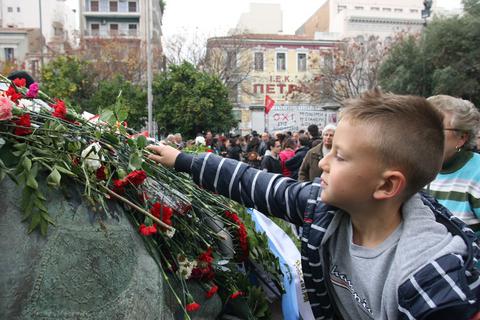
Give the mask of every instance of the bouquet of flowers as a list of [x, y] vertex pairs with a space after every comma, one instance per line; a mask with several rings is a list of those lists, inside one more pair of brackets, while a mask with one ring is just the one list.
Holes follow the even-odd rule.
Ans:
[[38, 231], [46, 236], [49, 226], [56, 225], [45, 204], [47, 199], [37, 183], [44, 175], [50, 188], [59, 188], [68, 178], [84, 186], [83, 198], [97, 211], [109, 212], [107, 201], [118, 201], [126, 208], [132, 224], [144, 238], [147, 247], [157, 261], [165, 280], [174, 278], [182, 284], [183, 294], [174, 294], [179, 303], [184, 307], [186, 318], [201, 307], [189, 292], [185, 281], [198, 281], [205, 288], [205, 294], [208, 299], [218, 292], [225, 304], [245, 295], [251, 296], [248, 315], [252, 318], [261, 318], [266, 316], [264, 293], [249, 283], [247, 270], [254, 264], [259, 265], [270, 274], [276, 286], [282, 290], [278, 261], [267, 251], [265, 237], [254, 232], [252, 228], [247, 228], [237, 212], [244, 210], [227, 199], [207, 192], [194, 185], [188, 176], [176, 173], [149, 160], [148, 152], [143, 148], [149, 143], [144, 135], [135, 135], [123, 124], [126, 114], [120, 105], [115, 105], [113, 110], [105, 110], [95, 124], [66, 106], [62, 100], [52, 99], [40, 91], [37, 83], [26, 86], [25, 79], [17, 79], [12, 82], [0, 75], [0, 82], [8, 88], [0, 93], [0, 181], [7, 175], [23, 188], [21, 208], [24, 214], [23, 219], [29, 223], [28, 232]]

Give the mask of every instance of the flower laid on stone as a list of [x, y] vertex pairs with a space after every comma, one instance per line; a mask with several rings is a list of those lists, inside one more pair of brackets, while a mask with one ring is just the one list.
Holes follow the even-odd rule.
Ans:
[[[94, 123], [81, 117], [61, 99], [51, 99], [39, 90], [37, 82], [26, 88], [26, 79], [17, 79], [12, 82], [0, 75], [0, 80], [7, 84], [7, 90], [0, 93], [0, 181], [8, 175], [23, 188], [21, 206], [29, 232], [39, 231], [44, 236], [56, 222], [48, 211], [46, 193], [41, 186], [44, 178], [48, 187], [61, 188], [67, 178], [83, 186], [83, 200], [94, 208], [93, 212], [114, 215], [109, 209], [110, 202], [116, 201], [127, 213], [134, 229], [139, 234], [158, 265], [164, 279], [174, 279], [182, 284], [183, 292], [173, 294], [182, 306], [188, 320], [188, 312], [198, 311], [201, 307], [190, 294], [186, 281], [199, 282], [206, 292], [202, 299], [218, 296], [224, 302], [249, 292], [247, 268], [250, 264], [244, 263], [250, 259], [248, 237], [245, 225], [236, 213], [239, 209], [230, 201], [220, 196], [214, 195], [196, 186], [189, 177], [158, 165], [148, 159], [147, 140], [144, 135], [137, 135], [128, 132], [123, 118], [110, 109], [103, 112]], [[263, 249], [257, 248], [256, 253], [263, 252], [254, 262], [269, 270], [279, 261], [266, 258], [267, 244], [265, 240]], [[224, 243], [233, 244], [234, 257], [220, 249]], [[274, 275], [279, 283], [280, 271]], [[10, 158], [9, 163], [2, 161], [3, 157]], [[231, 294], [233, 288], [238, 288], [237, 293]]]

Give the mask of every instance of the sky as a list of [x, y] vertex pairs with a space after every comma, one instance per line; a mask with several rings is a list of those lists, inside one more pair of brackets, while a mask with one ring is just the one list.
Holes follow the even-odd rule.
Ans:
[[[297, 29], [323, 4], [325, 0], [213, 0], [165, 0], [166, 6], [162, 28], [165, 40], [175, 35], [187, 35], [191, 37], [196, 35], [203, 38], [226, 35], [227, 31], [235, 27], [242, 13], [249, 11], [249, 6], [250, 2], [263, 3], [275, 3], [280, 4], [283, 14], [283, 30], [285, 34], [294, 34]], [[462, 0], [432, 0], [440, 6], [448, 9], [459, 8]]]

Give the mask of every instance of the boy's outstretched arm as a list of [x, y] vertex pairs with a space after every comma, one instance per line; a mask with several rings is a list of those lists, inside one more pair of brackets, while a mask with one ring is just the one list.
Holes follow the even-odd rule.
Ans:
[[311, 183], [300, 183], [292, 179], [254, 169], [243, 163], [232, 159], [222, 158], [210, 153], [194, 156], [181, 152], [169, 146], [161, 145], [149, 145], [147, 148], [154, 153], [149, 158], [168, 167], [174, 167], [177, 171], [190, 173], [195, 183], [208, 190], [218, 193], [243, 204], [248, 207], [253, 207], [265, 214], [276, 216], [298, 225], [303, 225], [303, 215], [311, 189]]

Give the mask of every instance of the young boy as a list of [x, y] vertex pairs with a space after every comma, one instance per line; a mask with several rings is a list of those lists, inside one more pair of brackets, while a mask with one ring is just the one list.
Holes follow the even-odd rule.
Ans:
[[316, 319], [473, 319], [480, 309], [480, 283], [479, 272], [474, 265], [480, 254], [474, 233], [431, 198], [417, 192], [435, 177], [441, 166], [443, 150], [443, 137], [442, 116], [422, 97], [392, 95], [374, 91], [352, 100], [346, 101], [342, 108], [331, 151], [318, 163], [323, 171], [321, 178], [311, 183], [300, 183], [288, 178], [255, 170], [240, 162], [220, 158], [210, 154], [193, 157], [166, 146], [150, 146], [150, 150], [157, 153], [150, 158], [177, 170], [191, 173], [195, 182], [204, 187], [268, 214], [272, 214], [302, 227], [302, 267], [311, 306]]

